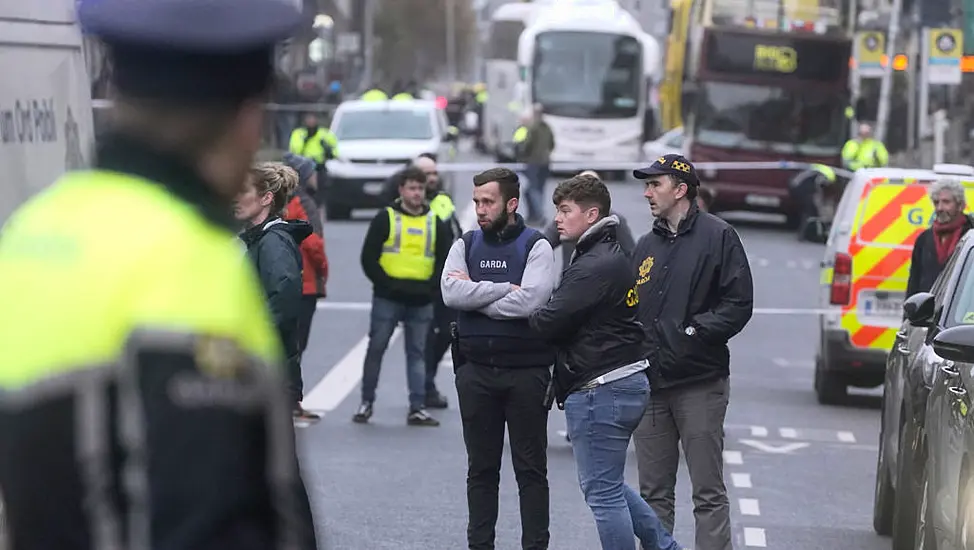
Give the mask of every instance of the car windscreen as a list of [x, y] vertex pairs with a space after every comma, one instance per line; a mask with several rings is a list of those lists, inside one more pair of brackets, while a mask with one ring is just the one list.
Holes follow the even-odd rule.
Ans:
[[336, 121], [334, 132], [338, 141], [368, 140], [388, 139], [393, 140], [428, 140], [434, 138], [433, 122], [428, 109], [377, 109], [375, 110], [362, 110], [342, 112]]

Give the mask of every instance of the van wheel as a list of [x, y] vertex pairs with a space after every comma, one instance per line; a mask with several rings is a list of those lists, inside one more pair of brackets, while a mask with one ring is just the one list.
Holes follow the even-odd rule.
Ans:
[[825, 405], [835, 405], [843, 403], [847, 396], [847, 385], [838, 375], [829, 372], [824, 369], [821, 359], [817, 359], [816, 363], [814, 383], [815, 389], [819, 403]]
[[351, 218], [352, 209], [343, 205], [337, 205], [329, 203], [326, 203], [326, 216], [328, 220], [347, 220]]

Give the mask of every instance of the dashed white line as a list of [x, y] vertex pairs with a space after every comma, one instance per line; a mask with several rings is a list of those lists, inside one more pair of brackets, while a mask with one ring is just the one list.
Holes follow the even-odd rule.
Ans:
[[847, 431], [841, 431], [837, 433], [838, 440], [843, 442], [850, 443], [855, 443], [856, 439], [855, 435], [851, 432]]
[[754, 437], [764, 437], [768, 436], [768, 428], [761, 426], [751, 426], [750, 429], [751, 435]]
[[743, 457], [741, 451], [732, 451], [724, 450], [723, 453], [723, 458], [725, 463], [731, 465], [739, 465], [743, 464]]
[[752, 488], [752, 484], [750, 474], [744, 473], [732, 473], [731, 476], [732, 483], [734, 487], [743, 489]]
[[740, 510], [742, 515], [753, 516], [760, 516], [760, 509], [758, 500], [750, 498], [741, 498], [739, 501]]
[[798, 437], [798, 433], [796, 429], [792, 428], [780, 428], [779, 433], [782, 438], [789, 439], [795, 439]]
[[767, 545], [765, 530], [761, 528], [746, 527], [744, 530], [744, 537], [745, 545], [751, 547], [766, 547]]

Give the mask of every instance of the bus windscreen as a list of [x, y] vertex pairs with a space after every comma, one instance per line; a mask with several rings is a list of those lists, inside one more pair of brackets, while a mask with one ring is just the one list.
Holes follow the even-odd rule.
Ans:
[[709, 32], [706, 41], [704, 64], [709, 74], [745, 77], [792, 79], [838, 84], [847, 82], [848, 66], [851, 47], [849, 41], [832, 41], [795, 37], [719, 32]]

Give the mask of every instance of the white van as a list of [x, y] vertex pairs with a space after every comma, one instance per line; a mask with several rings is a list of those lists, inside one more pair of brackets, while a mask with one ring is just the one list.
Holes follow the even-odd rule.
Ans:
[[67, 170], [86, 167], [93, 151], [94, 139], [90, 82], [86, 69], [81, 32], [76, 22], [75, 0], [0, 0], [0, 81], [0, 228], [14, 210], [29, 197], [52, 183]]

